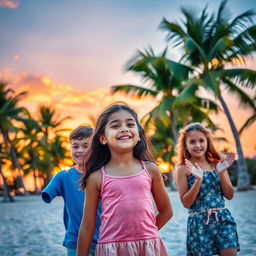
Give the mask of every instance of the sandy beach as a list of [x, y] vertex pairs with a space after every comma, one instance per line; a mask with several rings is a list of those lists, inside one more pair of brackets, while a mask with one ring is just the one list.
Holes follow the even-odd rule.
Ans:
[[[64, 233], [64, 228], [62, 220], [62, 212], [63, 202], [62, 198], [56, 198], [50, 205], [46, 204], [42, 201], [40, 196], [29, 196], [25, 197], [15, 197], [16, 202], [12, 203], [0, 203], [0, 255], [3, 256], [57, 256], [65, 255], [66, 251], [62, 244]], [[230, 210], [237, 223], [241, 251], [237, 254], [240, 256], [256, 256], [256, 220], [255, 216], [256, 208], [256, 190], [244, 192], [236, 192], [235, 197], [230, 201], [226, 201], [226, 205]], [[187, 210], [182, 207], [178, 197], [178, 192], [169, 192], [174, 211], [174, 218], [159, 232], [166, 245], [170, 256], [186, 256], [186, 251], [185, 247], [186, 241], [186, 232]]]

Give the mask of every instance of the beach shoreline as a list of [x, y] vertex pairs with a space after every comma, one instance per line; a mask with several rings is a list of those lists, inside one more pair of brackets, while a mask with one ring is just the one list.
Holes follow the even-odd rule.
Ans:
[[[42, 201], [40, 195], [32, 195], [28, 196], [15, 196], [15, 202], [0, 202], [0, 232], [1, 236], [0, 243], [0, 256], [55, 256], [66, 255], [66, 248], [62, 246], [65, 231], [62, 219], [63, 204], [63, 200], [59, 197], [53, 200], [51, 204], [47, 204]], [[256, 190], [242, 192], [236, 192], [234, 198], [230, 201], [226, 201], [226, 206], [231, 212], [237, 224], [239, 239], [241, 250], [238, 254], [240, 256], [256, 256], [256, 238], [255, 234], [256, 226], [256, 219], [252, 217], [255, 215], [256, 207], [255, 199], [256, 195]], [[172, 203], [174, 214], [173, 218], [160, 230], [160, 235], [166, 245], [169, 255], [174, 256], [186, 256], [186, 234], [187, 210], [181, 204], [177, 192], [168, 191]]]

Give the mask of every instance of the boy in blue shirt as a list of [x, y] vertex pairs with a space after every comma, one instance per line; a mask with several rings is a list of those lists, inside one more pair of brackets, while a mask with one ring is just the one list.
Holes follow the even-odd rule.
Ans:
[[[72, 131], [69, 137], [71, 148], [71, 156], [76, 165], [67, 171], [61, 171], [55, 175], [47, 186], [42, 190], [42, 198], [44, 202], [49, 203], [57, 196], [62, 196], [64, 201], [64, 205], [63, 218], [66, 231], [63, 244], [67, 249], [67, 256], [76, 256], [77, 239], [83, 212], [83, 208], [85, 196], [85, 192], [80, 189], [80, 181], [83, 171], [83, 160], [90, 146], [93, 132], [92, 128], [88, 126], [81, 126]], [[99, 207], [97, 211], [96, 230], [93, 239], [91, 250], [89, 255], [93, 256], [98, 238], [99, 232], [101, 208]]]

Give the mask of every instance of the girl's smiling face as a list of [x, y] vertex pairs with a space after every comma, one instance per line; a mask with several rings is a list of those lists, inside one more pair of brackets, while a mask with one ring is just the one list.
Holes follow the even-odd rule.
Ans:
[[203, 156], [205, 156], [206, 150], [207, 152], [207, 148], [208, 142], [207, 144], [207, 139], [204, 133], [200, 131], [196, 130], [191, 130], [193, 131], [188, 132], [185, 142], [186, 144], [186, 148], [192, 157], [196, 157], [197, 158]]
[[104, 133], [100, 138], [101, 143], [103, 144], [107, 144], [110, 150], [115, 150], [119, 151], [128, 150], [132, 150], [136, 145], [140, 139], [139, 137], [139, 133], [137, 124], [135, 119], [132, 115], [132, 114], [125, 110], [121, 110], [119, 111], [114, 113], [109, 116], [108, 121], [105, 128]]

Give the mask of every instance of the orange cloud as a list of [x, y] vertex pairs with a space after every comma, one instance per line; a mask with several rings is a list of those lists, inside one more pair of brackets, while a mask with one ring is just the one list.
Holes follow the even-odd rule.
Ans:
[[[125, 101], [137, 110], [140, 110], [141, 117], [150, 109], [154, 107], [154, 103], [149, 99], [145, 101], [141, 101], [131, 100], [123, 95], [111, 95], [109, 89], [100, 89], [88, 91], [75, 90], [72, 86], [68, 85], [58, 84], [53, 81], [48, 77], [39, 75], [35, 75], [25, 72], [14, 74], [13, 69], [5, 69], [0, 75], [0, 80], [7, 81], [10, 86], [17, 93], [24, 91], [29, 92], [21, 100], [21, 104], [30, 110], [32, 114], [36, 114], [40, 105], [53, 105], [59, 113], [62, 113], [62, 116], [71, 116], [74, 118], [70, 121], [68, 121], [64, 124], [72, 128], [83, 123], [89, 122], [89, 116], [96, 118], [99, 113], [107, 106], [116, 101]], [[145, 109], [145, 105], [145, 104], [149, 106]], [[145, 110], [144, 113], [141, 109]]]
[[[121, 94], [111, 95], [108, 88], [87, 91], [77, 90], [73, 87], [69, 85], [57, 84], [48, 77], [39, 75], [30, 74], [26, 72], [14, 74], [14, 72], [10, 69], [5, 69], [0, 75], [0, 80], [8, 81], [8, 84], [18, 93], [22, 91], [26, 91], [29, 93], [21, 99], [20, 104], [28, 108], [32, 114], [36, 115], [40, 105], [52, 105], [61, 116], [61, 117], [72, 116], [73, 120], [68, 120], [63, 124], [64, 126], [72, 129], [82, 124], [88, 123], [92, 124], [90, 118], [96, 119], [99, 113], [109, 105], [117, 101], [123, 101], [132, 106], [141, 118], [157, 104], [157, 101], [151, 98], [139, 101], [137, 100], [132, 100], [128, 97]], [[237, 98], [224, 94], [227, 103], [238, 129], [239, 129], [246, 120], [252, 113], [241, 107]], [[220, 150], [227, 146], [230, 150], [235, 151], [235, 144], [226, 116], [222, 113], [219, 114], [210, 116], [214, 122], [214, 123], [224, 130], [224, 132], [220, 132], [216, 135], [226, 137], [230, 141], [226, 144], [220, 143], [222, 144], [217, 145]], [[256, 149], [256, 135], [255, 137], [256, 124], [255, 124], [245, 130], [241, 137], [241, 141], [245, 155], [247, 156], [251, 156], [255, 155]], [[201, 94], [206, 97], [210, 95], [202, 91]]]
[[18, 60], [20, 59], [20, 55], [16, 54], [13, 56], [13, 59], [17, 61]]
[[19, 6], [19, 1], [17, 0], [0, 0], [0, 7], [16, 8]]

